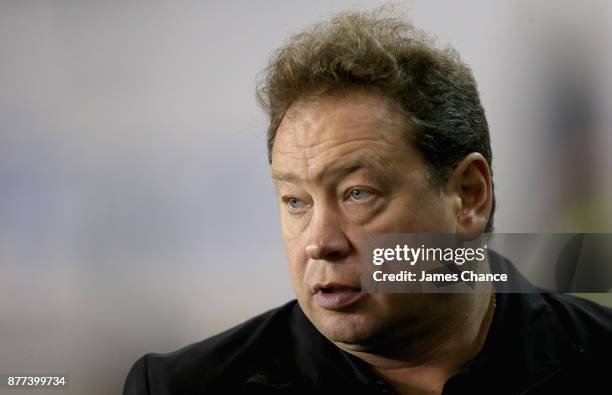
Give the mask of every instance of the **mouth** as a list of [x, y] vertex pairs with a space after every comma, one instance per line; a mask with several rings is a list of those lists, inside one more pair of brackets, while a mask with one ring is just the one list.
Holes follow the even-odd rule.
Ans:
[[330, 310], [338, 310], [354, 304], [365, 294], [361, 292], [361, 288], [352, 286], [335, 283], [321, 283], [316, 285], [312, 288], [313, 294], [313, 298], [318, 305], [322, 308]]

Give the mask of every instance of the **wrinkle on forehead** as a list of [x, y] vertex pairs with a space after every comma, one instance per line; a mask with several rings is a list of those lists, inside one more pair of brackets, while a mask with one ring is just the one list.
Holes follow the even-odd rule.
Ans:
[[[328, 96], [315, 100], [311, 99], [298, 101], [291, 106], [280, 125], [278, 131], [289, 132], [296, 148], [313, 148], [325, 142], [350, 137], [345, 135], [361, 130], [379, 132], [377, 138], [385, 137], [384, 130], [400, 130], [405, 128], [406, 124], [405, 117], [399, 112], [388, 98], [369, 92], [356, 91], [352, 94], [337, 96]], [[336, 127], [332, 129], [328, 128], [330, 124]]]
[[[392, 161], [370, 150], [361, 150], [358, 155], [351, 155], [339, 161], [334, 161], [328, 166], [320, 168], [308, 168], [306, 180], [318, 182], [323, 181], [328, 177], [334, 178], [350, 174], [358, 170], [363, 169], [371, 170], [379, 177], [383, 177], [392, 174], [394, 170], [391, 164]], [[283, 182], [298, 183], [303, 181], [300, 176], [290, 171], [286, 171], [272, 170], [272, 177], [275, 184]]]
[[308, 177], [337, 160], [348, 155], [359, 155], [378, 151], [383, 153], [400, 149], [408, 145], [405, 136], [406, 121], [403, 115], [394, 109], [387, 98], [368, 92], [355, 92], [354, 94], [335, 97], [325, 97], [315, 101], [311, 100], [296, 103], [290, 109], [278, 129], [273, 155], [273, 167], [286, 167], [291, 166], [293, 171], [298, 171]]

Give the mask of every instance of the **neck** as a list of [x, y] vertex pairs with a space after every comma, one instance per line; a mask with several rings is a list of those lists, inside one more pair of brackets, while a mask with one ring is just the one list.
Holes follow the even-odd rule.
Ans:
[[406, 336], [397, 335], [392, 339], [386, 339], [383, 347], [380, 343], [376, 346], [350, 345], [336, 342], [338, 347], [366, 362], [376, 374], [382, 377], [401, 394], [440, 394], [446, 381], [453, 375], [467, 362], [474, 358], [481, 350], [492, 320], [495, 307], [494, 294], [457, 294], [448, 299], [452, 301], [447, 306], [449, 313], [445, 315], [444, 322], [434, 322], [429, 332], [415, 340], [412, 336], [410, 341], [406, 341]]

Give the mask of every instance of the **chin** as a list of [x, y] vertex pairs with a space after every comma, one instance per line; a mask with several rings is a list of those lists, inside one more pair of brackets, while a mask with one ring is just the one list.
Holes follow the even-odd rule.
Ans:
[[311, 321], [320, 332], [330, 341], [348, 344], [359, 344], [366, 343], [371, 339], [376, 337], [382, 330], [372, 317], [367, 317], [362, 314], [352, 313], [346, 313], [330, 311], [317, 311], [314, 317], [309, 317]]

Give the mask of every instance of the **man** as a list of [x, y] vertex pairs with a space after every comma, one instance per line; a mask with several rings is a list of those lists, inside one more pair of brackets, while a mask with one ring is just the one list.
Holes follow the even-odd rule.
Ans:
[[[282, 233], [288, 257], [290, 275], [297, 299], [216, 336], [169, 354], [148, 354], [136, 362], [127, 379], [124, 394], [297, 393], [332, 393], [471, 394], [570, 393], [604, 387], [604, 372], [610, 371], [612, 313], [598, 305], [568, 296], [540, 293], [535, 288], [526, 294], [486, 294], [365, 293], [360, 290], [360, 256], [364, 253], [362, 241], [366, 233], [448, 233], [475, 234], [492, 231], [494, 202], [488, 127], [471, 72], [452, 51], [435, 49], [427, 37], [402, 20], [378, 11], [370, 13], [343, 13], [292, 38], [273, 58], [259, 89], [259, 98], [270, 116], [268, 136], [269, 159], [280, 208]], [[494, 255], [498, 266], [513, 270], [505, 259]]]

